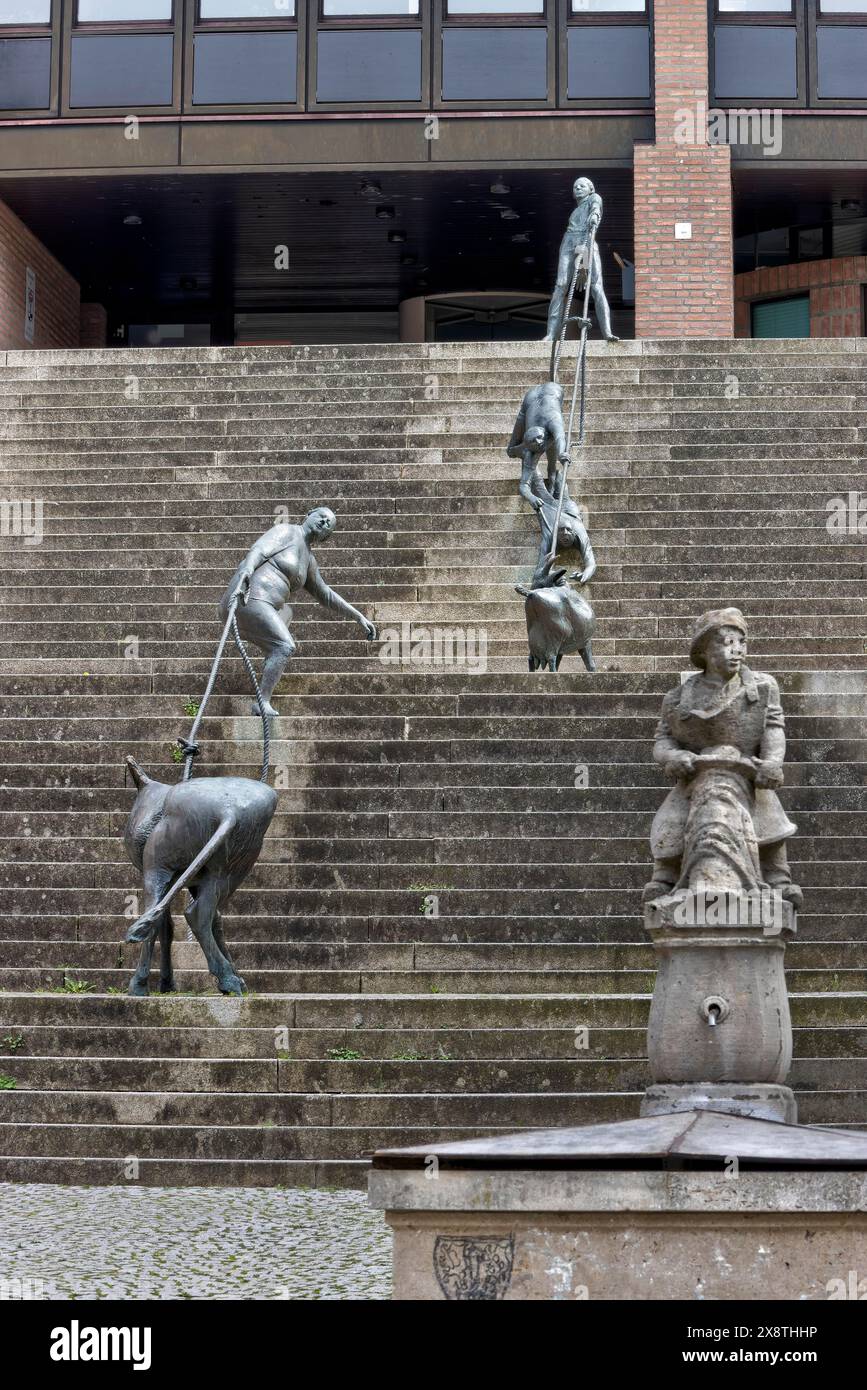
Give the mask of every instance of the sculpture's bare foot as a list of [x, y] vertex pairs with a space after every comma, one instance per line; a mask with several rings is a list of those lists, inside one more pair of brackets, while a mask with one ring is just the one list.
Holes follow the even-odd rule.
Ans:
[[606, 336], [606, 341], [612, 343], [616, 343], [621, 341], [620, 337], [616, 335], [611, 334]]
[[803, 903], [803, 893], [801, 887], [793, 883], [789, 883], [781, 886], [781, 896], [784, 900], [789, 902], [795, 910], [799, 910]]

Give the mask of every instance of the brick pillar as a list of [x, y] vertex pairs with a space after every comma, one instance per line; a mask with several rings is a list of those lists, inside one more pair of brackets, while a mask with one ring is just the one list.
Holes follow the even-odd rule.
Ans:
[[[5, 204], [0, 203], [0, 349], [19, 349], [76, 348], [79, 344], [79, 285], [47, 249]], [[32, 342], [27, 336], [25, 328], [28, 270], [34, 274], [35, 307]]]
[[[733, 287], [732, 201], [729, 146], [707, 144], [708, 72], [708, 14], [706, 0], [655, 0], [655, 143], [635, 145], [634, 170], [635, 197], [636, 337], [731, 337], [734, 330]], [[691, 240], [675, 240], [675, 223], [691, 223]]]

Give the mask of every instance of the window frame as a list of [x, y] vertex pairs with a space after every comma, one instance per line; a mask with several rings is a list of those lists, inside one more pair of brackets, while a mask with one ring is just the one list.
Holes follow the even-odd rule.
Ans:
[[449, 0], [440, 0], [439, 20], [440, 30], [457, 26], [476, 27], [540, 27], [544, 25], [553, 26], [553, 20], [548, 20], [549, 0], [543, 0], [543, 9], [541, 13], [483, 14], [448, 14]]
[[0, 123], [20, 119], [36, 119], [58, 115], [60, 108], [60, 66], [63, 6], [60, 0], [52, 0], [50, 23], [24, 25], [18, 24], [0, 25], [0, 40], [20, 38], [36, 38], [50, 43], [49, 94], [48, 104], [43, 107], [12, 108], [0, 107]]
[[[411, 111], [428, 112], [433, 109], [431, 102], [431, 52], [433, 25], [431, 4], [422, 0], [418, 16], [334, 17], [323, 18], [321, 0], [308, 0], [310, 18], [307, 43], [306, 84], [307, 100], [304, 108], [308, 113], [349, 111], [362, 112], [394, 112]], [[319, 34], [323, 32], [368, 31], [372, 29], [420, 30], [421, 36], [420, 71], [420, 100], [391, 100], [339, 101], [319, 100], [316, 95], [318, 78]]]
[[[542, 14], [492, 16], [476, 15], [447, 16], [447, 0], [434, 0], [434, 47], [432, 57], [433, 109], [438, 111], [461, 110], [506, 110], [510, 111], [555, 109], [557, 102], [557, 70], [558, 52], [556, 0], [546, 0]], [[444, 99], [442, 95], [443, 67], [443, 36], [447, 30], [469, 28], [533, 28], [545, 30], [547, 39], [546, 58], [546, 97], [507, 100], [502, 98], [462, 99]]]
[[[134, 115], [143, 117], [180, 114], [184, 63], [184, 17], [189, 8], [180, 0], [173, 0], [173, 19], [171, 23], [163, 21], [124, 22], [87, 22], [81, 26], [76, 23], [77, 3], [71, 4], [58, 5], [63, 14], [62, 51], [62, 71], [60, 115], [65, 118], [80, 120]], [[170, 35], [173, 41], [172, 74], [172, 100], [167, 104], [137, 107], [131, 102], [122, 106], [71, 106], [72, 58], [73, 39], [112, 35], [119, 37]]]
[[178, 22], [185, 7], [184, 0], [171, 0], [171, 18], [167, 20], [116, 20], [80, 20], [78, 15], [80, 0], [66, 0], [62, 8], [71, 7], [71, 27], [76, 34], [109, 33], [167, 32], [178, 28]]
[[719, 97], [715, 90], [716, 48], [716, 30], [718, 26], [741, 26], [754, 25], [794, 29], [796, 38], [796, 95], [790, 98], [768, 97], [765, 103], [773, 109], [803, 109], [808, 105], [807, 32], [807, 16], [808, 0], [794, 0], [790, 12], [740, 13], [719, 11], [717, 0], [708, 0], [708, 78], [709, 104], [718, 109], [739, 109], [747, 105], [752, 107], [761, 104], [762, 96]]
[[[306, 66], [307, 5], [304, 0], [296, 0], [294, 18], [255, 20], [199, 20], [199, 0], [194, 0], [186, 6], [183, 41], [184, 57], [183, 90], [183, 113], [190, 115], [248, 115], [260, 111], [267, 114], [292, 113], [305, 110]], [[200, 33], [205, 35], [251, 33], [265, 33], [296, 32], [296, 97], [294, 102], [256, 103], [193, 103], [195, 66], [195, 36]]]
[[[325, 16], [324, 11], [325, 0], [307, 0], [307, 8], [311, 10], [315, 9], [315, 29], [349, 28], [364, 29], [379, 27], [390, 28], [423, 27], [423, 23], [429, 12], [430, 7], [426, 0], [419, 0], [419, 13], [412, 15], [393, 14], [389, 15], [365, 15]], [[296, 4], [301, 4], [304, 0], [296, 0]]]
[[[571, 13], [571, 0], [559, 0], [559, 38], [557, 107], [577, 111], [591, 109], [598, 110], [653, 112], [655, 104], [655, 66], [654, 62], [655, 20], [655, 0], [647, 0], [644, 12], [599, 12], [576, 15]], [[649, 74], [649, 97], [569, 97], [568, 92], [568, 37], [571, 30], [584, 26], [605, 27], [644, 27], [648, 32]]]
[[14, 22], [5, 23], [0, 19], [0, 38], [13, 37], [41, 37], [48, 36], [52, 31], [61, 7], [61, 0], [50, 0], [49, 9], [49, 20], [45, 22]]
[[297, 29], [306, 13], [307, 7], [305, 0], [295, 0], [295, 13], [293, 17], [283, 16], [248, 18], [239, 17], [231, 18], [202, 18], [200, 13], [202, 0], [187, 0], [186, 10], [191, 11], [192, 27], [195, 32], [232, 31], [236, 30], [249, 31], [270, 31], [284, 29]]

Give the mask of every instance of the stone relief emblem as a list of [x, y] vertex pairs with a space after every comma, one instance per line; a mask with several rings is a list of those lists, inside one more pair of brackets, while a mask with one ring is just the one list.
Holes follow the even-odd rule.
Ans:
[[433, 1255], [434, 1271], [444, 1298], [450, 1301], [497, 1301], [503, 1298], [511, 1282], [514, 1252], [514, 1237], [482, 1238], [438, 1235], [435, 1241]]

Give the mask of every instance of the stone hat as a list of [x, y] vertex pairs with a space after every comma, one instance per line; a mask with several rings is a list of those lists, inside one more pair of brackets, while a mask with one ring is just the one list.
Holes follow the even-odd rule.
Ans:
[[695, 622], [690, 648], [689, 658], [693, 665], [704, 669], [704, 663], [701, 658], [701, 647], [705, 637], [711, 632], [724, 627], [733, 627], [740, 631], [745, 639], [747, 635], [747, 626], [745, 618], [739, 609], [732, 607], [722, 609], [706, 611]]

